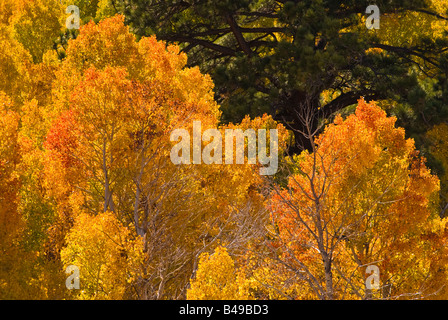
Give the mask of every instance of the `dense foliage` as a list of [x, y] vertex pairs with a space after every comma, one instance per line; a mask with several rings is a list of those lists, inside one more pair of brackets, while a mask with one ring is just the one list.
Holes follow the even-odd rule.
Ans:
[[[448, 298], [448, 230], [446, 217], [448, 206], [448, 5], [443, 1], [376, 1], [381, 11], [380, 29], [370, 30], [365, 26], [367, 1], [246, 1], [73, 0], [0, 0], [0, 253], [0, 299], [365, 299]], [[269, 155], [278, 148], [278, 169], [273, 176], [261, 175], [259, 168], [267, 163], [251, 163], [247, 153], [244, 163], [229, 164], [217, 150], [218, 134], [252, 130], [277, 134], [279, 141], [269, 140]], [[174, 144], [170, 134], [177, 129], [194, 136], [197, 122], [204, 137], [213, 132], [213, 141], [191, 142], [193, 153], [213, 150], [213, 163], [174, 164], [169, 154]], [[81, 29], [66, 29], [66, 7], [75, 4], [80, 10]], [[66, 287], [66, 269], [75, 266], [79, 271], [80, 289]], [[374, 265], [380, 270], [379, 287], [370, 288], [366, 267]], [[249, 135], [239, 145], [249, 149]], [[258, 153], [263, 147], [257, 135]]]

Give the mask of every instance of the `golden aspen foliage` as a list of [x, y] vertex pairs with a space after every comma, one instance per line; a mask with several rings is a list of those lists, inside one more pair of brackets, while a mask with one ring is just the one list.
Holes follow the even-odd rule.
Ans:
[[83, 213], [77, 214], [74, 226], [67, 235], [67, 246], [61, 251], [61, 259], [65, 266], [74, 265], [78, 267], [80, 272], [80, 289], [78, 293], [80, 299], [123, 299], [131, 288], [132, 283], [141, 271], [141, 266], [143, 262], [143, 244], [142, 239], [133, 237], [129, 229], [118, 220], [112, 212], [104, 212], [94, 216]]
[[13, 109], [13, 104], [7, 95], [0, 91], [0, 133], [1, 137], [0, 144], [0, 161], [1, 187], [0, 185], [2, 203], [1, 207], [2, 213], [2, 239], [7, 236], [15, 237], [18, 229], [20, 231], [20, 218], [16, 211], [17, 201], [16, 194], [19, 183], [18, 177], [15, 171], [16, 167], [20, 160], [20, 151], [18, 143], [18, 135], [19, 115]]
[[65, 8], [60, 2], [60, 0], [19, 0], [16, 9], [13, 14], [10, 21], [11, 32], [14, 38], [21, 43], [24, 47], [31, 55], [35, 63], [41, 62], [43, 57], [44, 53], [52, 48], [54, 42], [65, 27], [65, 21], [67, 16], [65, 13]]
[[[217, 128], [220, 111], [213, 97], [213, 84], [209, 76], [201, 74], [198, 68], [186, 68], [186, 56], [175, 46], [167, 46], [154, 37], [142, 38], [138, 43], [123, 22], [123, 16], [116, 16], [96, 24], [91, 22], [81, 27], [79, 37], [69, 42], [67, 57], [62, 63], [53, 86], [54, 98], [50, 115], [53, 120], [44, 142], [47, 160], [45, 164], [45, 186], [51, 196], [57, 199], [58, 221], [50, 228], [49, 247], [56, 253], [68, 244], [66, 235], [78, 212], [85, 210], [94, 215], [109, 210], [119, 219], [125, 219], [134, 233], [143, 237], [146, 256], [151, 257], [144, 266], [147, 276], [137, 279], [136, 287], [140, 297], [156, 298], [182, 296], [192, 271], [192, 262], [197, 252], [203, 249], [203, 244], [213, 247], [219, 237], [229, 236], [238, 237], [238, 212], [255, 213], [261, 206], [259, 197], [253, 196], [250, 206], [244, 203], [248, 200], [245, 194], [251, 187], [256, 194], [256, 171], [249, 166], [241, 166], [241, 173], [230, 166], [188, 165], [179, 167], [172, 164], [169, 157], [172, 144], [169, 139], [172, 129], [183, 128], [191, 132], [194, 119], [202, 122], [202, 130]], [[278, 125], [267, 117], [254, 122], [254, 126], [274, 128]], [[226, 221], [229, 216], [235, 217], [234, 221]], [[287, 134], [283, 127], [281, 137]], [[224, 178], [229, 182], [222, 184]]]
[[[80, 33], [77, 38], [69, 41], [69, 45], [67, 49], [67, 57], [64, 62], [65, 72], [74, 71], [81, 72], [93, 66], [98, 69], [102, 69], [107, 66], [114, 67], [120, 67], [135, 68], [139, 67], [131, 62], [136, 62], [138, 52], [136, 39], [134, 35], [129, 32], [129, 27], [124, 25], [124, 16], [118, 15], [111, 18], [103, 20], [97, 24], [92, 21], [80, 27]], [[76, 81], [76, 78], [71, 80]]]
[[[401, 46], [413, 48], [422, 38], [440, 38], [444, 37], [444, 32], [448, 30], [448, 23], [446, 19], [441, 19], [436, 16], [446, 17], [448, 6], [445, 0], [429, 0], [427, 10], [407, 10], [390, 13], [381, 13], [380, 18], [380, 27], [378, 30], [374, 29], [367, 29], [365, 26], [366, 15], [360, 14], [361, 18], [360, 24], [355, 28], [356, 32], [365, 35], [369, 33], [373, 33], [377, 37], [382, 40], [383, 44], [394, 46]], [[376, 50], [382, 51], [381, 49], [369, 49]]]
[[17, 209], [19, 199], [18, 194], [20, 186], [20, 180], [16, 168], [20, 160], [20, 150], [18, 142], [18, 136], [19, 116], [14, 110], [13, 103], [9, 97], [4, 93], [0, 91], [0, 298], [5, 299], [16, 299], [21, 297], [25, 298], [31, 291], [24, 282], [29, 281], [29, 274], [24, 265], [29, 261], [23, 260], [22, 256], [29, 258], [24, 253], [20, 245], [24, 228], [24, 221]]
[[118, 15], [103, 20], [96, 24], [92, 21], [81, 27], [79, 36], [74, 40], [70, 40], [67, 50], [67, 57], [63, 63], [55, 81], [53, 93], [56, 98], [56, 112], [69, 108], [69, 97], [85, 71], [92, 67], [98, 70], [102, 70], [107, 67], [121, 67], [126, 69], [129, 79], [146, 82], [151, 86], [155, 96], [164, 92], [169, 95], [170, 99], [163, 98], [164, 103], [170, 104], [171, 111], [174, 116], [185, 118], [197, 112], [207, 117], [201, 121], [216, 125], [219, 114], [218, 107], [213, 98], [213, 83], [208, 75], [201, 74], [198, 68], [186, 68], [186, 54], [180, 53], [178, 47], [157, 41], [155, 37], [143, 38], [138, 42], [133, 34], [129, 32], [129, 27], [124, 25], [124, 16]]
[[[281, 249], [283, 259], [300, 270], [305, 266], [312, 278], [305, 277], [303, 281], [316, 281], [315, 286], [320, 290], [332, 290], [337, 298], [363, 297], [364, 266], [375, 263], [381, 271], [381, 283], [391, 291], [381, 297], [397, 297], [411, 293], [424, 297], [440, 290], [433, 281], [435, 265], [446, 259], [443, 236], [445, 222], [433, 213], [435, 197], [439, 187], [438, 178], [430, 173], [416, 151], [413, 140], [405, 138], [403, 129], [394, 127], [396, 118], [386, 116], [385, 112], [373, 103], [360, 100], [355, 114], [348, 116], [345, 120], [338, 116], [316, 140], [316, 149], [314, 153], [304, 152], [297, 160], [297, 173], [290, 176], [287, 190], [273, 193], [270, 208], [274, 225], [278, 230], [278, 241], [274, 244]], [[324, 277], [322, 261], [318, 247], [332, 256], [332, 271]], [[299, 290], [297, 298], [312, 295], [311, 287]], [[436, 241], [428, 243], [422, 240], [429, 232]], [[327, 276], [335, 278], [333, 288], [328, 288]], [[441, 256], [434, 254], [432, 246], [436, 247]], [[437, 231], [432, 233], [431, 224]]]
[[187, 300], [235, 300], [242, 299], [246, 300], [251, 298], [250, 291], [251, 281], [247, 279], [240, 273], [236, 269], [232, 258], [225, 247], [218, 246], [212, 255], [206, 253], [202, 253], [199, 259], [198, 268], [187, 292]]
[[21, 1], [13, 0], [3, 0], [1, 1], [0, 2], [0, 24], [7, 25], [9, 22], [10, 17], [12, 16], [17, 7], [20, 2]]
[[[35, 31], [31, 30], [33, 22], [31, 16], [26, 17], [22, 14], [31, 14], [31, 3], [24, 1], [0, 1], [0, 44], [2, 48], [0, 55], [0, 89], [10, 96], [12, 100], [8, 105], [9, 112], [16, 111], [18, 117], [16, 150], [20, 150], [20, 160], [15, 163], [15, 175], [17, 183], [9, 185], [17, 187], [15, 197], [11, 196], [9, 203], [16, 205], [16, 226], [21, 234], [9, 243], [11, 251], [4, 257], [10, 259], [14, 271], [9, 270], [9, 278], [8, 287], [4, 292], [3, 298], [37, 299], [54, 298], [63, 298], [63, 293], [60, 289], [63, 284], [61, 266], [56, 262], [48, 260], [43, 252], [42, 247], [46, 237], [46, 228], [52, 223], [53, 215], [51, 206], [45, 197], [40, 184], [42, 176], [42, 143], [48, 128], [45, 117], [45, 103], [49, 102], [48, 98], [54, 76], [54, 68], [46, 64], [34, 64], [32, 56], [20, 41], [26, 38], [26, 34], [21, 34], [24, 38], [18, 38], [11, 23], [14, 21], [21, 28], [21, 32], [35, 32], [41, 29], [34, 25]], [[45, 11], [46, 3], [40, 2], [40, 9]], [[42, 39], [36, 33], [38, 43]], [[19, 11], [27, 7], [28, 12]], [[5, 263], [4, 268], [12, 267]], [[47, 23], [40, 18], [35, 17], [42, 22]]]
[[2, 80], [0, 83], [0, 90], [4, 92], [14, 100], [16, 108], [19, 108], [19, 104], [22, 100], [22, 92], [23, 80], [27, 78], [27, 70], [26, 65], [32, 61], [31, 55], [27, 52], [19, 42], [12, 37], [5, 26], [0, 25], [0, 45], [2, 49], [0, 52], [0, 76]]
[[[64, 282], [60, 270], [61, 266], [44, 258], [42, 247], [46, 232], [45, 228], [49, 226], [49, 217], [51, 219], [51, 210], [46, 210], [40, 200], [31, 192], [25, 192], [35, 187], [32, 181], [39, 179], [39, 166], [33, 166], [40, 163], [39, 155], [29, 139], [20, 132], [20, 116], [15, 110], [13, 103], [4, 93], [0, 91], [0, 227], [0, 299], [61, 299], [65, 296], [61, 288]], [[49, 213], [50, 217], [42, 214]]]
[[[18, 143], [18, 135], [19, 115], [13, 109], [13, 102], [2, 92], [0, 92], [0, 159], [0, 193], [1, 205], [0, 207], [2, 226], [0, 234], [2, 251], [8, 249], [8, 239], [12, 240], [20, 235], [21, 227], [22, 223], [17, 211], [17, 192], [20, 182], [15, 170], [20, 160], [20, 151]], [[6, 257], [4, 254], [2, 257]]]

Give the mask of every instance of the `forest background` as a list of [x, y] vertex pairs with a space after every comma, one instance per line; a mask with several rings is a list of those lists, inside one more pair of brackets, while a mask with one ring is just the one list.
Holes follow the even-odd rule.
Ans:
[[[448, 121], [448, 2], [441, 0], [377, 0], [380, 11], [380, 29], [366, 29], [368, 1], [178, 0], [0, 0], [0, 299], [448, 299]], [[191, 131], [194, 120], [202, 121], [202, 129], [278, 129], [279, 170], [274, 176], [260, 176], [258, 164], [173, 164], [170, 160], [170, 132], [181, 127]], [[69, 28], [70, 4], [79, 8], [80, 28]], [[67, 284], [67, 277], [79, 282], [79, 289]], [[80, 279], [69, 277], [74, 265]]]

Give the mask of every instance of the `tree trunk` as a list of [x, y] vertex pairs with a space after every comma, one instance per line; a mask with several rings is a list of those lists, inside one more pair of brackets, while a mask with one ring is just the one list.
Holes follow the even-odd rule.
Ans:
[[290, 147], [290, 153], [294, 154], [299, 153], [304, 150], [312, 151], [313, 145], [313, 136], [318, 129], [319, 119], [324, 116], [320, 109], [319, 93], [312, 96], [302, 91], [295, 90], [291, 92], [283, 98], [281, 104], [277, 107], [280, 112], [275, 117], [276, 121], [281, 121], [286, 127], [288, 129], [293, 131], [295, 141], [295, 145]]
[[325, 253], [324, 263], [325, 277], [325, 282], [326, 294], [325, 299], [328, 300], [333, 300], [334, 298], [333, 282], [332, 273], [331, 258]]
[[103, 146], [102, 153], [103, 159], [103, 164], [104, 184], [105, 191], [104, 192], [104, 212], [106, 212], [109, 208], [112, 212], [116, 212], [115, 211], [114, 205], [112, 197], [112, 192], [110, 189], [110, 179], [108, 170], [107, 165], [107, 151], [106, 153], [107, 140], [105, 137], [103, 140]]
[[104, 211], [106, 211], [109, 209], [111, 210], [109, 211], [115, 212], [114, 204], [113, 201], [112, 197], [112, 193], [110, 189], [109, 183], [109, 179], [107, 175], [106, 174], [105, 183], [105, 198], [104, 207]]

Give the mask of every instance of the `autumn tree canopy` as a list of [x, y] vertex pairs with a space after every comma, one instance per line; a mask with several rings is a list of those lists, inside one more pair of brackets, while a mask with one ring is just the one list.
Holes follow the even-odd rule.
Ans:
[[[435, 244], [439, 253], [444, 249], [445, 222], [431, 212], [440, 181], [426, 167], [423, 159], [418, 156], [413, 140], [405, 138], [403, 128], [395, 128], [395, 118], [389, 117], [376, 105], [360, 100], [355, 113], [344, 119], [339, 116], [314, 141], [316, 146], [312, 153], [305, 152], [296, 158], [287, 188], [283, 190], [275, 188], [271, 200], [272, 229], [277, 239], [270, 245], [292, 272], [302, 274], [296, 288], [298, 297], [308, 298], [315, 295], [320, 299], [348, 298], [365, 298], [367, 294], [364, 284], [366, 266], [374, 264], [383, 270], [381, 275], [383, 292], [378, 295], [383, 298], [412, 294], [424, 296], [440, 291], [437, 285], [443, 263], [439, 254], [434, 254]], [[433, 236], [430, 247], [423, 240]], [[418, 251], [423, 253], [409, 260]], [[300, 281], [309, 284], [300, 286]]]
[[[367, 1], [231, 1], [49, 0], [0, 0], [0, 243], [0, 299], [415, 299], [447, 299], [447, 251], [448, 155], [446, 151], [448, 135], [446, 90], [447, 6], [444, 1], [377, 1], [381, 12], [380, 29], [368, 30], [365, 25]], [[67, 29], [67, 5], [76, 5], [80, 11], [80, 29]], [[207, 154], [216, 161], [173, 162], [175, 152], [180, 158]], [[66, 285], [69, 271], [79, 272], [79, 288]], [[274, 174], [261, 174], [270, 164], [261, 159], [276, 154]], [[182, 148], [174, 148], [184, 136]]]

